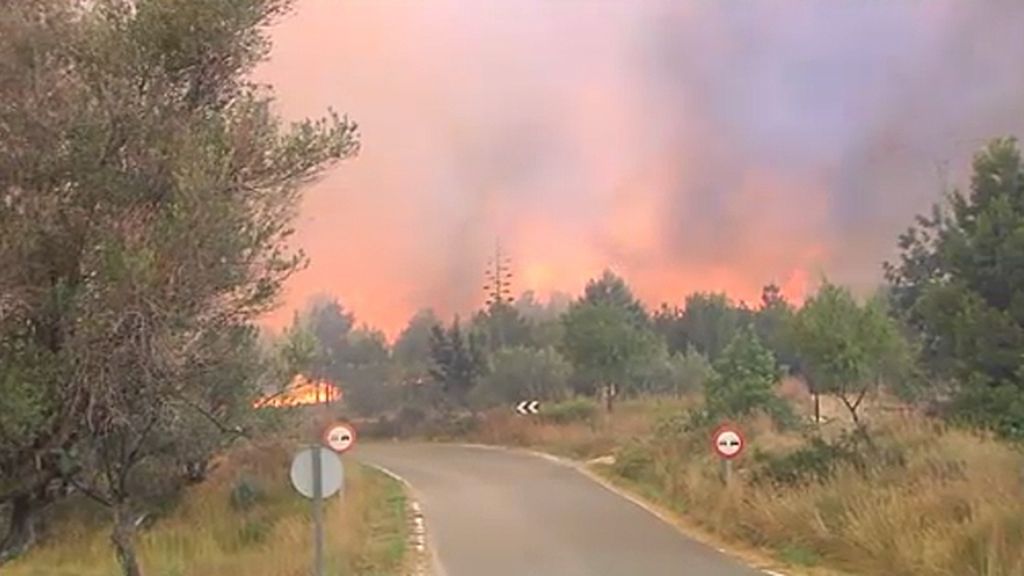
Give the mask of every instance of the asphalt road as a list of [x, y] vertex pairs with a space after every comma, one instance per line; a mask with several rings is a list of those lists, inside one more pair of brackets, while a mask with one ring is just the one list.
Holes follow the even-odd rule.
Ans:
[[359, 446], [354, 455], [365, 462], [382, 466], [409, 481], [422, 507], [427, 527], [428, 539], [440, 564], [440, 576], [762, 576], [761, 572], [743, 566], [712, 549], [688, 539], [650, 513], [567, 466], [543, 458], [518, 452], [440, 444], [366, 444]]

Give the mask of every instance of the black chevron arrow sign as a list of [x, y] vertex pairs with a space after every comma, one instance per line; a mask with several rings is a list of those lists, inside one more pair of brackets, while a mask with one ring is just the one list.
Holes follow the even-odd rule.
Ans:
[[538, 414], [539, 412], [539, 401], [535, 400], [528, 401], [523, 401], [517, 404], [515, 409], [518, 413], [523, 415]]

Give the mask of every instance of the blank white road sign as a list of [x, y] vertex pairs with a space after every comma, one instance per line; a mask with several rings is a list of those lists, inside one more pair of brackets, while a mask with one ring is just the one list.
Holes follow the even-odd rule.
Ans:
[[[322, 498], [328, 498], [342, 489], [344, 482], [344, 472], [341, 460], [335, 453], [328, 449], [320, 448]], [[291, 482], [298, 492], [307, 498], [314, 498], [313, 481], [313, 449], [308, 448], [297, 453], [292, 462], [290, 473]]]

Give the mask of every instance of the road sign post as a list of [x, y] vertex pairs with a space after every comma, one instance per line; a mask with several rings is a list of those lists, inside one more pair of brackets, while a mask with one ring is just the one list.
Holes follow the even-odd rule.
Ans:
[[317, 445], [312, 448], [313, 508], [314, 538], [315, 543], [314, 562], [314, 576], [324, 576], [324, 557], [323, 550], [324, 542], [323, 519], [323, 487], [322, 464], [322, 447]]
[[299, 493], [312, 500], [312, 510], [314, 534], [314, 576], [324, 576], [324, 543], [323, 512], [324, 500], [341, 491], [344, 484], [344, 470], [340, 458], [332, 452], [325, 451], [321, 445], [317, 443], [301, 451], [293, 458], [290, 474], [291, 483]]
[[742, 433], [738, 428], [730, 424], [722, 424], [712, 433], [712, 446], [714, 453], [718, 455], [721, 461], [721, 473], [723, 481], [726, 485], [730, 485], [732, 473], [732, 460], [739, 456], [745, 448], [746, 443]]

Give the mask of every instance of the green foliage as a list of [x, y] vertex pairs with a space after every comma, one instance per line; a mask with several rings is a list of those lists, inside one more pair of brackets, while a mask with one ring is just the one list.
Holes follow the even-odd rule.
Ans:
[[572, 370], [571, 366], [558, 352], [551, 348], [540, 350], [522, 347], [500, 349], [491, 357], [491, 367], [481, 386], [482, 391], [494, 402], [506, 404], [524, 400], [536, 400], [557, 401], [568, 395], [568, 380]]
[[410, 320], [408, 324], [399, 335], [394, 344], [393, 351], [393, 357], [406, 373], [410, 375], [421, 375], [426, 374], [431, 361], [431, 350], [430, 346], [432, 329], [442, 323], [432, 309], [419, 310]]
[[881, 299], [874, 299], [863, 305], [858, 303], [848, 289], [834, 285], [826, 281], [814, 296], [806, 302], [794, 320], [794, 334], [803, 371], [817, 392], [835, 394], [841, 399], [855, 421], [859, 418], [857, 411], [866, 395], [884, 380], [905, 377], [908, 363], [908, 348], [894, 321], [888, 316]]
[[445, 396], [446, 406], [452, 403], [461, 407], [468, 407], [468, 395], [477, 384], [485, 369], [485, 361], [482, 348], [474, 334], [464, 335], [457, 317], [447, 330], [439, 326], [434, 326], [431, 335], [431, 354], [433, 365], [430, 369], [430, 375], [440, 387]]
[[586, 398], [578, 397], [560, 402], [541, 405], [540, 414], [544, 420], [557, 424], [564, 424], [580, 422], [592, 422], [597, 416], [599, 409], [598, 405], [592, 400]]
[[355, 324], [355, 316], [350, 312], [346, 311], [338, 300], [333, 298], [314, 302], [305, 316], [305, 323], [316, 344], [316, 356], [311, 369], [326, 375], [334, 368], [344, 363], [349, 349], [349, 336]]
[[592, 393], [599, 384], [608, 383], [628, 385], [628, 374], [632, 368], [651, 359], [659, 350], [658, 338], [649, 327], [645, 312], [642, 316], [637, 309], [639, 303], [626, 297], [628, 289], [608, 278], [592, 282], [589, 295], [574, 303], [563, 318], [565, 333], [563, 347], [565, 354], [577, 371], [579, 392]]
[[584, 303], [596, 306], [605, 306], [625, 311], [631, 324], [637, 327], [645, 326], [649, 321], [648, 315], [643, 305], [634, 295], [624, 279], [609, 270], [605, 270], [600, 278], [590, 280], [586, 285], [582, 299]]
[[687, 297], [684, 310], [679, 318], [686, 337], [687, 346], [691, 345], [706, 356], [713, 362], [717, 360], [727, 346], [732, 342], [740, 328], [749, 322], [749, 311], [734, 305], [725, 294], [695, 293]]
[[789, 564], [800, 566], [814, 567], [820, 564], [822, 559], [820, 554], [809, 548], [798, 545], [787, 545], [780, 549], [779, 554], [780, 559]]
[[759, 464], [752, 479], [756, 483], [766, 483], [786, 485], [794, 485], [807, 482], [823, 482], [830, 478], [839, 465], [863, 466], [864, 462], [854, 437], [843, 437], [840, 441], [828, 442], [818, 436], [810, 438], [807, 444], [797, 450], [781, 456], [760, 453], [755, 458]]
[[265, 498], [265, 491], [262, 485], [255, 479], [246, 475], [242, 475], [235, 481], [230, 493], [230, 505], [235, 510], [244, 512], [250, 510]]
[[794, 372], [799, 369], [798, 358], [792, 333], [792, 326], [796, 311], [793, 305], [786, 301], [777, 285], [771, 284], [763, 288], [761, 306], [754, 314], [753, 323], [756, 333], [763, 344], [771, 351], [780, 365], [788, 372]]
[[936, 377], [955, 379], [959, 386], [957, 407], [964, 412], [956, 415], [974, 423], [990, 425], [1005, 434], [1018, 436], [1024, 428], [1024, 405], [1011, 400], [1024, 395], [1024, 376], [1019, 367], [1024, 351], [1024, 168], [1016, 139], [997, 139], [975, 157], [969, 193], [952, 192], [945, 206], [935, 206], [929, 216], [918, 216], [916, 224], [900, 237], [900, 262], [885, 265], [893, 299], [903, 319], [917, 331], [926, 368]]
[[713, 417], [741, 417], [759, 410], [780, 413], [784, 405], [774, 393], [774, 387], [780, 377], [780, 372], [771, 353], [761, 343], [750, 326], [740, 330], [715, 363], [715, 374], [707, 383], [705, 392], [707, 413]]
[[[2, 499], [17, 491], [38, 491], [60, 474], [73, 474], [88, 493], [126, 518], [128, 502], [145, 506], [142, 478], [152, 474], [178, 475], [183, 464], [200, 463], [243, 427], [264, 363], [252, 361], [251, 326], [273, 307], [283, 284], [306, 260], [288, 246], [301, 187], [330, 165], [359, 151], [355, 125], [331, 113], [326, 118], [285, 126], [274, 116], [271, 92], [253, 85], [247, 75], [266, 54], [267, 26], [288, 3], [276, 0], [149, 0], [145, 2], [35, 2], [10, 4], [0, 19], [0, 117], [5, 143], [0, 149], [0, 380], [5, 397], [0, 407], [0, 471], [18, 482], [0, 486]], [[306, 354], [300, 345], [287, 360], [298, 365]]]
[[634, 482], [643, 482], [651, 477], [655, 465], [654, 456], [648, 446], [641, 442], [633, 441], [625, 444], [615, 452], [615, 462], [612, 469], [616, 475]]
[[502, 300], [489, 305], [486, 309], [479, 312], [473, 318], [473, 330], [482, 336], [487, 348], [492, 352], [503, 348], [528, 346], [532, 344], [532, 335], [531, 326], [515, 307]]

